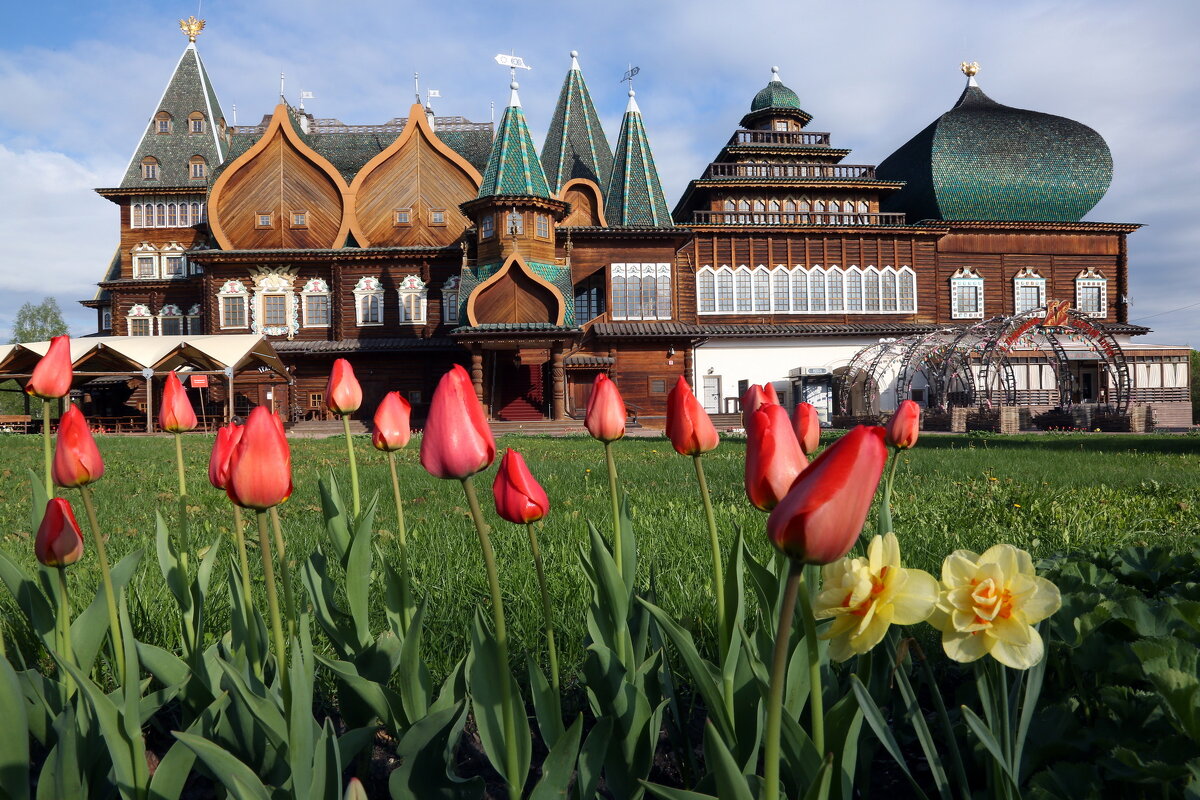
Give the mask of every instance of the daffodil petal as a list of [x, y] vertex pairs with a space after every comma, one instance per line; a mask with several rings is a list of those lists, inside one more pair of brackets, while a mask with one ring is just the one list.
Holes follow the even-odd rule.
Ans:
[[892, 598], [891, 605], [894, 611], [894, 623], [904, 625], [916, 624], [925, 620], [930, 616], [938, 602], [938, 584], [931, 574], [920, 570], [904, 569], [903, 591], [898, 593]]
[[1025, 600], [1021, 607], [1021, 611], [1029, 624], [1035, 624], [1057, 612], [1061, 607], [1061, 593], [1057, 586], [1047, 579], [1036, 576], [1037, 590]]
[[998, 661], [1006, 666], [1016, 669], [1023, 670], [1031, 668], [1041, 661], [1044, 654], [1044, 646], [1042, 638], [1035, 629], [1024, 626], [1030, 632], [1030, 642], [1025, 645], [1018, 645], [997, 639], [991, 650], [991, 654]]
[[977, 570], [976, 562], [978, 557], [975, 553], [965, 550], [957, 550], [948, 556], [943, 563], [942, 574], [942, 582], [948, 587], [955, 587], [970, 583], [975, 577]]
[[955, 632], [946, 632], [943, 636], [943, 649], [948, 657], [961, 663], [970, 663], [987, 654], [989, 637], [981, 634], [977, 635]]
[[1031, 640], [1032, 627], [1014, 618], [999, 618], [994, 620], [989, 632], [1000, 641], [1007, 644], [1022, 647], [1028, 646]]

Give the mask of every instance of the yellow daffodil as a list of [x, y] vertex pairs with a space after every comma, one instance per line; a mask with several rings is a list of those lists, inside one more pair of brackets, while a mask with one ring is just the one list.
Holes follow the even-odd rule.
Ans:
[[875, 535], [868, 547], [868, 557], [844, 558], [824, 566], [822, 572], [822, 589], [816, 600], [813, 613], [818, 619], [833, 618], [833, 625], [821, 636], [830, 640], [830, 657], [837, 661], [847, 660], [851, 655], [866, 653], [881, 641], [891, 624], [915, 624], [928, 618], [938, 602], [938, 585], [936, 579], [925, 571], [902, 568], [898, 541], [893, 532], [882, 536]]
[[943, 647], [949, 658], [968, 664], [990, 653], [998, 662], [1015, 669], [1027, 669], [1040, 662], [1044, 653], [1044, 644], [1034, 625], [1056, 612], [1061, 606], [1060, 591], [1052, 582], [1035, 574], [1032, 559], [1028, 552], [1006, 544], [992, 546], [980, 556], [965, 550], [954, 551], [943, 563], [941, 595], [937, 607], [928, 621], [943, 632]]

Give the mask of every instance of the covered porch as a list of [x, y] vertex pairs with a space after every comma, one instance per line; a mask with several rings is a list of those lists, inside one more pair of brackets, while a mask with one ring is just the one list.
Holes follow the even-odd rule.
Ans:
[[470, 372], [475, 390], [490, 419], [505, 422], [529, 422], [548, 419], [561, 421], [567, 419], [565, 355], [583, 334], [582, 329], [545, 323], [491, 323], [456, 329], [451, 335], [470, 352]]

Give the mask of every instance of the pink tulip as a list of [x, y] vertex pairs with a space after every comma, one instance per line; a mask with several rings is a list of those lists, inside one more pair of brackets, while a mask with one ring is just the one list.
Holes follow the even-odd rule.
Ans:
[[210, 482], [216, 489], [226, 489], [233, 455], [244, 431], [244, 426], [231, 422], [218, 430], [211, 454], [208, 473]]
[[816, 409], [812, 404], [802, 402], [797, 405], [793, 413], [793, 427], [797, 438], [805, 454], [810, 455], [818, 448], [821, 430], [820, 421]]
[[532, 475], [520, 453], [508, 447], [502, 459], [493, 486], [494, 499], [497, 513], [501, 518], [516, 524], [524, 524], [540, 520], [549, 512], [550, 504], [545, 492]]
[[66, 499], [57, 497], [49, 500], [35, 538], [35, 554], [38, 561], [45, 566], [54, 567], [65, 567], [76, 563], [83, 554], [83, 541], [81, 532], [70, 505]]
[[914, 400], [903, 400], [896, 411], [888, 422], [886, 429], [886, 441], [888, 445], [900, 449], [907, 449], [913, 447], [917, 442], [919, 433], [920, 411], [919, 405]]
[[362, 401], [362, 390], [356, 378], [352, 367], [346, 359], [340, 358], [335, 360], [327, 386], [325, 400], [329, 409], [335, 413], [342, 415], [349, 415], [360, 408]]
[[441, 378], [433, 396], [420, 447], [420, 458], [422, 465], [430, 474], [443, 479], [463, 479], [487, 468], [495, 460], [496, 446], [482, 407], [477, 398], [471, 378], [461, 365], [456, 365]]
[[668, 395], [666, 429], [667, 434], [677, 452], [684, 455], [698, 455], [715, 449], [719, 442], [718, 434], [709, 416], [695, 396], [684, 377], [680, 375], [675, 386]]
[[63, 488], [78, 488], [99, 479], [104, 473], [104, 464], [85, 417], [78, 407], [72, 404], [60, 419], [54, 456], [52, 472], [54, 483]]
[[25, 388], [26, 393], [44, 399], [52, 399], [64, 397], [69, 393], [73, 378], [69, 336], [63, 335], [52, 338], [47, 352], [37, 363]]
[[751, 416], [748, 430], [745, 469], [745, 487], [748, 498], [755, 507], [763, 511], [770, 511], [780, 502], [807, 465], [807, 460], [795, 436], [786, 412], [780, 405], [768, 403], [759, 407]]
[[742, 396], [741, 400], [743, 427], [748, 430], [751, 416], [758, 408], [765, 404], [778, 404], [778, 396], [772, 384], [767, 383], [762, 385], [753, 384], [749, 386]]
[[293, 492], [290, 451], [279, 416], [262, 406], [257, 406], [251, 413], [233, 452], [228, 472], [226, 491], [229, 499], [237, 505], [262, 511], [285, 501]]
[[372, 434], [372, 443], [375, 448], [382, 451], [394, 451], [404, 448], [411, 438], [411, 404], [395, 390], [386, 394], [376, 411], [374, 418], [374, 430]]
[[617, 386], [605, 374], [601, 373], [596, 376], [586, 409], [585, 426], [594, 439], [607, 443], [621, 438], [625, 435], [626, 415], [626, 408]]
[[159, 416], [159, 425], [163, 430], [174, 433], [180, 433], [193, 430], [198, 424], [196, 415], [185, 390], [175, 372], [168, 372], [165, 382]]

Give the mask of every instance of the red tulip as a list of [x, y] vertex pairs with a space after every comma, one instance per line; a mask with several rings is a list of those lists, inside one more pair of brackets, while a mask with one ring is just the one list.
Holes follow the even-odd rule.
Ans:
[[73, 403], [60, 419], [52, 470], [53, 480], [58, 486], [66, 488], [78, 488], [99, 479], [104, 474], [104, 464], [83, 413]]
[[494, 440], [482, 407], [477, 399], [471, 378], [461, 365], [456, 365], [441, 378], [433, 396], [420, 447], [420, 458], [422, 465], [430, 474], [443, 479], [463, 479], [487, 468], [495, 459], [496, 449]]
[[770, 511], [783, 499], [797, 478], [807, 466], [807, 460], [795, 436], [786, 412], [782, 406], [768, 403], [758, 408], [750, 418], [745, 467], [745, 488], [751, 503], [760, 510]]
[[508, 447], [503, 457], [493, 484], [493, 491], [497, 513], [501, 518], [516, 524], [524, 524], [540, 520], [548, 513], [550, 506], [548, 498], [544, 490], [533, 477], [520, 453]]
[[229, 499], [237, 505], [258, 510], [265, 510], [286, 500], [292, 492], [291, 465], [290, 451], [279, 416], [263, 406], [258, 406], [251, 412], [231, 457], [225, 489]]
[[372, 434], [372, 445], [382, 451], [394, 451], [404, 448], [410, 440], [411, 434], [410, 416], [412, 406], [396, 390], [386, 394], [376, 411], [374, 418], [374, 430]]
[[684, 455], [696, 455], [711, 451], [718, 446], [719, 438], [711, 419], [695, 396], [684, 377], [680, 376], [668, 396], [666, 426], [666, 432], [677, 452]]
[[57, 497], [49, 500], [35, 538], [35, 554], [38, 561], [45, 566], [54, 567], [65, 567], [76, 563], [83, 554], [83, 541], [81, 532], [70, 505], [66, 499]]
[[233, 422], [218, 429], [210, 458], [209, 471], [209, 481], [216, 489], [225, 489], [228, 483], [231, 463], [235, 450], [243, 435], [244, 427]]
[[831, 445], [802, 473], [786, 496], [775, 508], [768, 519], [767, 530], [773, 545], [789, 557], [811, 564], [828, 564], [845, 556], [860, 535], [887, 459], [883, 428], [879, 426], [858, 426]]
[[329, 409], [335, 413], [343, 415], [351, 414], [359, 408], [362, 402], [362, 390], [354, 374], [353, 368], [347, 360], [343, 358], [335, 359], [326, 392], [326, 403]]
[[69, 336], [54, 336], [47, 351], [34, 368], [25, 388], [26, 393], [44, 399], [51, 399], [64, 397], [69, 393], [73, 378]]
[[912, 447], [916, 444], [919, 434], [920, 406], [914, 400], [905, 400], [900, 403], [898, 408], [889, 421], [886, 428], [886, 443], [890, 446], [900, 449], [907, 449]]
[[821, 428], [820, 421], [816, 409], [811, 403], [803, 402], [797, 405], [793, 414], [793, 429], [802, 449], [806, 455], [811, 455], [818, 448]]
[[768, 382], [763, 384], [762, 388], [766, 403], [780, 405], [777, 392], [773, 384]]
[[159, 416], [159, 424], [162, 429], [174, 433], [180, 433], [192, 430], [197, 426], [197, 418], [184, 388], [175, 372], [168, 372], [165, 382]]
[[607, 443], [622, 438], [625, 434], [626, 408], [616, 384], [611, 381], [606, 374], [601, 373], [596, 376], [588, 402], [585, 417], [585, 426], [594, 439]]
[[772, 384], [768, 383], [761, 385], [751, 384], [742, 396], [741, 400], [743, 427], [748, 430], [751, 416], [758, 408], [765, 404], [778, 404], [778, 396]]

